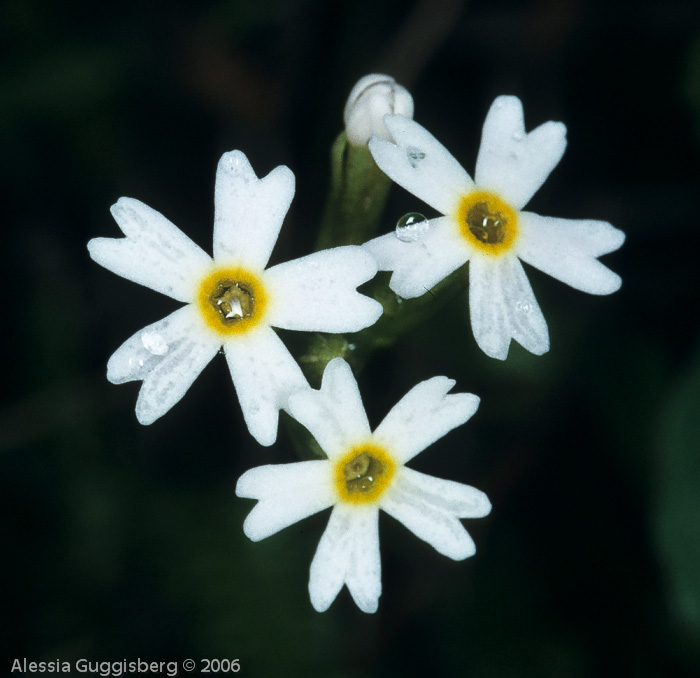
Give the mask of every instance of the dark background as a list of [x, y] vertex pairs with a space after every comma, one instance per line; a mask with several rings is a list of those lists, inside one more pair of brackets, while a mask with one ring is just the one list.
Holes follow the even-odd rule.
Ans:
[[[700, 665], [700, 418], [699, 268], [700, 8], [694, 0], [500, 0], [209, 1], [42, 2], [0, 1], [0, 117], [3, 397], [0, 413], [0, 554], [2, 670], [9, 673], [11, 660], [240, 658], [243, 675], [352, 677], [422, 675], [514, 676], [697, 675]], [[179, 304], [99, 268], [86, 254], [90, 237], [120, 235], [107, 210], [120, 196], [134, 197], [161, 211], [210, 252], [214, 170], [223, 151], [243, 149], [259, 176], [285, 163], [297, 176], [297, 193], [272, 262], [305, 255], [313, 247], [328, 185], [328, 151], [342, 124], [342, 106], [355, 80], [372, 71], [389, 72], [412, 91], [419, 120], [472, 172], [484, 116], [495, 95], [516, 94], [523, 99], [528, 129], [553, 118], [568, 124], [569, 147], [561, 163], [528, 207], [541, 215], [608, 220], [628, 234], [624, 247], [603, 260], [623, 277], [623, 289], [610, 297], [591, 297], [528, 268], [528, 274], [549, 325], [553, 349], [538, 358], [513, 345], [507, 362], [493, 361], [478, 350], [469, 328], [466, 298], [456, 298], [393, 347], [375, 353], [358, 378], [374, 426], [411, 386], [438, 373], [457, 378], [457, 389], [482, 396], [476, 417], [413, 461], [413, 468], [480, 487], [494, 502], [491, 516], [466, 523], [479, 551], [461, 564], [443, 558], [384, 513], [380, 519], [384, 590], [375, 616], [359, 612], [345, 589], [324, 615], [311, 609], [307, 589], [309, 566], [329, 512], [312, 517], [256, 545], [240, 529], [252, 502], [234, 497], [235, 479], [254, 465], [292, 461], [297, 457], [284, 427], [274, 448], [261, 448], [246, 433], [223, 358], [217, 356], [174, 410], [148, 428], [138, 425], [133, 411], [139, 384], [113, 386], [105, 379], [106, 359], [132, 333], [172, 311]], [[385, 222], [388, 231], [399, 215], [424, 206], [403, 190], [393, 188]]]

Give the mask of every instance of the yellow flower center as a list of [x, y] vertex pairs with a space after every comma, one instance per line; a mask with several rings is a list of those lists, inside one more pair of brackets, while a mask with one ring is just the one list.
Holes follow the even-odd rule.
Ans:
[[510, 250], [514, 243], [518, 232], [518, 219], [517, 212], [497, 195], [484, 191], [476, 191], [462, 197], [456, 215], [457, 222], [462, 236], [472, 245], [485, 254], [494, 255], [500, 255]]
[[198, 307], [207, 325], [219, 334], [228, 335], [244, 333], [256, 326], [264, 316], [268, 300], [263, 286], [258, 276], [247, 270], [239, 267], [216, 269], [200, 282], [197, 298]]
[[376, 502], [388, 487], [393, 479], [396, 469], [396, 464], [387, 451], [373, 443], [366, 443], [352, 447], [348, 452], [335, 462], [335, 484], [337, 493], [342, 502], [363, 504]]

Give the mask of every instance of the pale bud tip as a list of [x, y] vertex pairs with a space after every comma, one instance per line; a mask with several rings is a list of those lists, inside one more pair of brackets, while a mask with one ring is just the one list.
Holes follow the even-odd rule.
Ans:
[[344, 111], [344, 120], [348, 142], [359, 146], [366, 145], [373, 134], [391, 141], [391, 137], [383, 122], [383, 117], [387, 114], [399, 114], [408, 118], [412, 118], [414, 109], [413, 98], [406, 88], [396, 83], [391, 76], [380, 74], [371, 74], [365, 76], [358, 81], [350, 92]]

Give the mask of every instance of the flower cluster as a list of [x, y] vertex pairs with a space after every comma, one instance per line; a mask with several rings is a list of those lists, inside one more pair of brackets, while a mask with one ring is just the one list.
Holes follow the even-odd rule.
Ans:
[[93, 238], [88, 246], [91, 257], [105, 268], [186, 304], [127, 339], [108, 360], [107, 377], [112, 382], [142, 381], [135, 412], [141, 424], [151, 424], [173, 407], [219, 350], [224, 352], [248, 431], [263, 446], [275, 443], [280, 409], [305, 426], [327, 458], [253, 468], [240, 477], [235, 493], [258, 501], [244, 523], [245, 534], [255, 542], [321, 510], [333, 508], [311, 565], [309, 591], [314, 609], [325, 611], [345, 584], [361, 611], [375, 612], [381, 591], [378, 516], [380, 507], [445, 556], [461, 561], [477, 550], [459, 519], [485, 517], [492, 508], [485, 494], [468, 485], [424, 475], [404, 464], [474, 414], [480, 401], [475, 395], [450, 392], [456, 382], [443, 376], [425, 380], [409, 391], [372, 432], [350, 366], [339, 357], [327, 362], [320, 390], [314, 390], [274, 329], [332, 333], [361, 332], [382, 316], [382, 304], [356, 290], [382, 270], [392, 271], [389, 287], [403, 299], [423, 295], [454, 271], [469, 262], [469, 300], [472, 329], [478, 345], [490, 357], [506, 359], [511, 338], [538, 356], [549, 350], [548, 326], [530, 288], [521, 260], [584, 292], [606, 295], [619, 289], [621, 279], [598, 261], [598, 257], [619, 248], [625, 236], [607, 222], [544, 217], [522, 210], [562, 157], [566, 145], [564, 124], [549, 122], [526, 134], [521, 103], [516, 97], [498, 97], [487, 114], [474, 180], [433, 136], [411, 119], [414, 103], [409, 93], [387, 76], [372, 75], [362, 79], [352, 91], [345, 112], [347, 143], [366, 148], [386, 175], [443, 215], [429, 220], [419, 215], [403, 222], [408, 231], [385, 234], [361, 245], [337, 246], [267, 268], [267, 264], [295, 191], [294, 174], [283, 166], [259, 180], [242, 151], [224, 153], [216, 172], [213, 256], [208, 255], [165, 217], [137, 200], [121, 197], [111, 211], [125, 238]]

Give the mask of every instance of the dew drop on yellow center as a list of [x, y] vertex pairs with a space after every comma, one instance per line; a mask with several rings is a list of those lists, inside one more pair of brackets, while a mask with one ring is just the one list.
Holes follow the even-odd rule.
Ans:
[[461, 234], [470, 244], [485, 254], [500, 255], [510, 250], [514, 243], [518, 232], [518, 216], [516, 211], [498, 196], [492, 193], [484, 191], [476, 191], [464, 196], [461, 200], [457, 210], [456, 217]]
[[396, 464], [386, 450], [373, 443], [369, 443], [355, 446], [335, 462], [335, 484], [338, 495], [343, 502], [360, 504], [376, 502], [391, 483], [396, 469]]
[[201, 281], [197, 297], [198, 307], [207, 325], [216, 332], [225, 335], [240, 334], [248, 331], [258, 324], [264, 315], [267, 304], [267, 297], [263, 286], [258, 276], [247, 270], [239, 267], [217, 269]]

